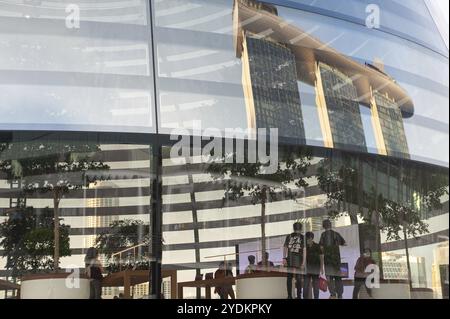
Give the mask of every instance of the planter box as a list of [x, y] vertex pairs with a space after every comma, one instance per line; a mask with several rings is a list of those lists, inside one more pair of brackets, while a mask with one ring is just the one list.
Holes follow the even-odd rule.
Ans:
[[90, 281], [85, 276], [81, 276], [75, 281], [68, 277], [71, 273], [56, 273], [54, 274], [43, 274], [29, 275], [22, 278], [20, 292], [20, 298], [23, 299], [89, 299], [90, 293]]
[[275, 273], [258, 273], [247, 275], [241, 275], [236, 277], [236, 295], [237, 299], [287, 299], [286, 278], [286, 273]]
[[380, 284], [380, 288], [372, 288], [372, 298], [369, 297], [364, 287], [361, 288], [359, 298], [362, 299], [411, 299], [410, 285], [407, 281], [399, 280], [381, 280]]

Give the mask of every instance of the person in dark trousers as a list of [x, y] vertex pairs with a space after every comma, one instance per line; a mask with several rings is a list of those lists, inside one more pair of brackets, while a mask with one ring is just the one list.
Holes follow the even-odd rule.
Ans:
[[98, 258], [98, 252], [96, 248], [90, 247], [87, 251], [85, 258], [85, 264], [86, 274], [90, 281], [90, 299], [101, 299], [102, 289], [103, 269], [101, 263]]
[[[226, 299], [230, 296], [231, 299], [235, 299], [235, 296], [234, 291], [231, 284], [223, 284], [216, 287], [214, 292], [218, 294], [221, 300], [222, 299]], [[219, 269], [215, 271], [214, 278], [216, 279], [220, 278], [233, 277], [232, 267], [230, 263], [221, 262], [219, 265]]]
[[356, 263], [354, 270], [355, 270], [354, 281], [353, 299], [358, 299], [360, 290], [363, 285], [366, 289], [367, 293], [372, 298], [372, 293], [371, 288], [367, 287], [366, 283], [366, 279], [370, 272], [366, 272], [367, 267], [370, 265], [375, 265], [376, 263], [372, 257], [372, 251], [368, 248], [364, 248], [363, 255], [359, 257]]
[[305, 235], [306, 243], [305, 256], [306, 264], [304, 280], [303, 295], [303, 299], [310, 299], [311, 293], [311, 283], [312, 287], [314, 299], [319, 299], [319, 278], [320, 272], [323, 267], [323, 261], [324, 261], [320, 245], [314, 242], [314, 233], [308, 231]]
[[333, 231], [331, 221], [327, 219], [323, 221], [322, 225], [325, 230], [322, 234], [319, 242], [324, 258], [324, 271], [327, 278], [330, 295], [330, 299], [342, 299], [343, 291], [343, 286], [340, 267], [341, 265], [340, 246], [346, 245], [344, 238], [337, 232]]
[[304, 237], [302, 233], [302, 224], [296, 221], [293, 225], [293, 233], [289, 234], [286, 238], [284, 243], [283, 256], [283, 265], [288, 267], [287, 278], [287, 289], [288, 299], [292, 299], [292, 280], [295, 276], [296, 283], [297, 297], [299, 299], [301, 298], [302, 284], [302, 277], [301, 272], [304, 267]]

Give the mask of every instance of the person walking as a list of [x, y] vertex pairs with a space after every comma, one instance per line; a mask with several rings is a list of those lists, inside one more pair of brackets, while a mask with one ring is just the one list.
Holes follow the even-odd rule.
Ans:
[[377, 264], [372, 257], [372, 252], [370, 248], [365, 248], [362, 255], [358, 259], [355, 266], [354, 271], [355, 269], [354, 280], [353, 299], [359, 299], [359, 293], [362, 286], [364, 286], [369, 296], [372, 297], [372, 292], [371, 288], [367, 287], [366, 283], [366, 279], [370, 272], [366, 272], [368, 266]]
[[324, 266], [322, 270], [326, 275], [331, 299], [342, 299], [343, 295], [343, 286], [340, 267], [341, 265], [340, 246], [346, 245], [344, 238], [337, 232], [332, 229], [331, 220], [327, 219], [323, 221], [322, 225], [325, 230], [321, 235], [319, 243], [321, 247], [322, 253], [324, 256]]

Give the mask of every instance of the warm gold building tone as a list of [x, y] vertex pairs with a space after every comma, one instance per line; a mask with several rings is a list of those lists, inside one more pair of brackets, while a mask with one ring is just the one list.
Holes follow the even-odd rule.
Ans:
[[[252, 84], [252, 78], [248, 62], [252, 60], [248, 53], [248, 46], [246, 37], [251, 34], [265, 40], [281, 44], [295, 56], [297, 80], [314, 86], [316, 90], [316, 103], [324, 142], [324, 146], [332, 148], [347, 144], [351, 146], [356, 141], [358, 150], [366, 150], [365, 140], [361, 140], [362, 124], [360, 120], [361, 116], [354, 105], [358, 104], [371, 110], [371, 120], [375, 137], [378, 153], [382, 155], [393, 155], [403, 157], [409, 157], [409, 153], [402, 120], [412, 116], [414, 112], [413, 102], [405, 90], [397, 84], [395, 80], [385, 73], [382, 63], [379, 59], [372, 64], [363, 65], [349, 58], [297, 27], [289, 23], [279, 16], [275, 6], [264, 4], [255, 0], [234, 0], [233, 19], [234, 41], [236, 52], [236, 56], [242, 60], [243, 71], [242, 80], [246, 102], [249, 128], [255, 128], [258, 124], [255, 119], [255, 93], [251, 90]], [[335, 108], [340, 105], [328, 105], [327, 100], [327, 88], [320, 73], [320, 68], [328, 68], [350, 85], [356, 89], [356, 96], [343, 96], [342, 99], [352, 99], [354, 111], [350, 118], [346, 119], [347, 123], [357, 134], [356, 138], [347, 133], [349, 140], [345, 141], [335, 133], [346, 129], [342, 119], [337, 119], [331, 116], [330, 108]], [[393, 112], [388, 112], [393, 118], [381, 113], [383, 108], [375, 96], [381, 96], [389, 107], [396, 107]], [[389, 135], [394, 135], [399, 139], [398, 143], [389, 142]]]

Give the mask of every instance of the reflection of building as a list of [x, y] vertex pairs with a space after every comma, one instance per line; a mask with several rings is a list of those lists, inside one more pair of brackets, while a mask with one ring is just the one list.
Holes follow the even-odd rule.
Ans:
[[171, 299], [171, 281], [166, 278], [164, 278], [162, 282], [162, 292], [164, 296], [164, 299]]
[[[402, 254], [388, 253], [383, 253], [383, 279], [389, 279], [408, 280], [408, 274], [407, 261], [406, 256]], [[427, 287], [426, 271], [425, 262], [425, 257], [420, 257], [410, 256], [410, 261], [412, 284], [413, 288], [420, 288]]]
[[244, 39], [242, 59], [243, 63], [243, 82], [247, 112], [248, 124], [249, 128], [278, 128], [278, 134], [281, 136], [294, 137], [304, 139], [304, 130], [298, 89], [296, 75], [295, 57], [288, 48], [276, 42], [258, 38], [256, 35], [246, 34]]
[[[411, 117], [414, 111], [413, 103], [405, 91], [379, 67], [371, 64], [362, 65], [338, 52], [302, 30], [286, 22], [283, 18], [279, 17], [276, 9], [269, 5], [264, 5], [255, 0], [235, 0], [234, 11], [234, 38], [237, 57], [243, 60], [243, 80], [247, 109], [249, 127], [279, 126], [281, 135], [301, 134], [304, 138], [303, 121], [300, 106], [300, 100], [297, 86], [293, 84], [297, 80], [310, 85], [314, 85], [316, 89], [316, 102], [325, 146], [367, 152], [365, 136], [359, 107], [371, 107], [373, 129], [379, 154], [409, 157], [402, 117]], [[283, 83], [282, 89], [274, 90], [275, 85], [281, 78]], [[281, 105], [287, 114], [284, 118], [279, 114]], [[287, 122], [294, 127], [286, 132]], [[283, 69], [284, 64], [290, 67]], [[268, 92], [272, 92], [269, 99]]]
[[[100, 229], [109, 227], [112, 222], [116, 220], [119, 220], [118, 216], [110, 215], [99, 215], [95, 216], [86, 216], [86, 227], [91, 228], [95, 233], [89, 236], [85, 236], [85, 247], [91, 247], [95, 246], [96, 238], [98, 234], [97, 231]], [[94, 197], [86, 200], [87, 202], [86, 206], [95, 209], [101, 207], [117, 207], [119, 204], [119, 198], [106, 198]], [[102, 296], [107, 299], [112, 298], [119, 294], [119, 287], [103, 287], [102, 290]], [[97, 191], [100, 189], [113, 189], [112, 187], [107, 185], [107, 182], [97, 182], [96, 186], [91, 186]], [[99, 257], [101, 264], [102, 262], [103, 267], [107, 267], [107, 259], [105, 255], [101, 255]]]
[[147, 282], [148, 283], [144, 283], [133, 286], [133, 297], [134, 299], [138, 299], [144, 297], [144, 296], [148, 296], [149, 292], [149, 283]]
[[397, 103], [386, 94], [382, 94], [377, 91], [373, 91], [371, 96], [373, 96], [371, 105], [372, 115], [372, 119], [377, 147], [380, 154], [399, 157], [409, 157], [409, 151], [406, 139], [402, 117], [400, 109]]
[[435, 292], [435, 294], [439, 296], [439, 298], [449, 298], [449, 245], [448, 240], [447, 242], [440, 244], [435, 248], [433, 252], [434, 256], [434, 260], [432, 266], [432, 286]]
[[320, 62], [317, 67], [316, 81], [317, 99], [317, 103], [322, 130], [326, 146], [342, 148], [354, 147], [355, 150], [366, 151], [366, 146], [363, 126], [360, 111], [359, 112], [358, 94], [355, 86], [350, 78], [338, 70]]

